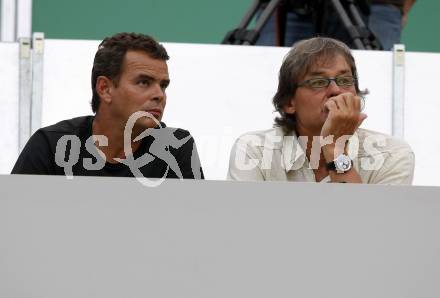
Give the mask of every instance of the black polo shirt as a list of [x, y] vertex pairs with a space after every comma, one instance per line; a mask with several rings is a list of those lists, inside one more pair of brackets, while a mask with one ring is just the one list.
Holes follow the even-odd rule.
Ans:
[[[96, 151], [86, 148], [86, 142], [92, 135], [93, 116], [85, 116], [62, 121], [53, 125], [40, 129], [33, 134], [22, 151], [11, 173], [16, 174], [66, 175], [66, 168], [71, 168], [73, 176], [103, 176], [134, 177], [132, 171], [129, 166], [123, 163], [109, 163], [100, 158]], [[176, 140], [181, 140], [189, 136], [188, 140], [177, 149], [171, 145], [164, 148], [164, 152], [169, 152], [177, 163], [183, 178], [204, 178], [194, 140], [186, 130], [165, 127], [165, 123], [161, 123], [163, 132], [172, 133]], [[153, 159], [138, 169], [144, 177], [155, 178], [178, 178], [177, 174], [169, 164], [149, 151], [150, 147], [156, 139], [152, 136], [147, 136], [142, 139], [140, 147], [133, 154], [134, 160], [148, 154]], [[64, 152], [62, 161], [56, 159], [57, 143], [59, 143], [59, 150], [64, 147], [60, 152]], [[76, 139], [73, 141], [58, 142], [64, 135]], [[74, 165], [66, 167], [69, 163]], [[90, 164], [94, 165], [91, 170]]]

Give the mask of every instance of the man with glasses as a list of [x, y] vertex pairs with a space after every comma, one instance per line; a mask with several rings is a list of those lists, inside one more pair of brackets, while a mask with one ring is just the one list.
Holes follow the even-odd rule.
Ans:
[[272, 129], [245, 134], [236, 141], [231, 153], [228, 178], [234, 180], [251, 180], [304, 181], [352, 183], [411, 184], [414, 170], [414, 155], [411, 149], [405, 142], [390, 136], [358, 128], [368, 115], [363, 113], [363, 92], [359, 90], [355, 61], [348, 47], [343, 43], [334, 39], [318, 37], [297, 42], [286, 56], [280, 70], [278, 89], [273, 99], [273, 103], [280, 116], [275, 119], [276, 126]]

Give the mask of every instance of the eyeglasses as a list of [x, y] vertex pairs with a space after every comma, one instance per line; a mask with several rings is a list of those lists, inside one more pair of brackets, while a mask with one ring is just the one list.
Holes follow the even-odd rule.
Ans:
[[333, 81], [339, 86], [342, 87], [349, 87], [354, 85], [356, 81], [356, 77], [350, 76], [339, 76], [341, 77], [329, 78], [315, 78], [304, 81], [296, 85], [299, 87], [307, 86], [313, 89], [319, 89], [328, 87], [332, 80]]

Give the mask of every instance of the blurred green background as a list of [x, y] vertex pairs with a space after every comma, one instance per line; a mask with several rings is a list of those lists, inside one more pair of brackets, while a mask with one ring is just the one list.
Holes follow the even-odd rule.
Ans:
[[[46, 38], [67, 39], [102, 39], [107, 36], [121, 31], [140, 32], [149, 34], [164, 42], [209, 43], [219, 44], [227, 32], [236, 27], [253, 0], [189, 0], [185, 1], [171, 0], [78, 0], [74, 1], [62, 0], [33, 0], [33, 32], [44, 32]], [[407, 51], [440, 52], [440, 40], [435, 32], [440, 26], [437, 15], [440, 10], [440, 0], [417, 0], [410, 13], [408, 22], [403, 31], [402, 42], [406, 45]]]

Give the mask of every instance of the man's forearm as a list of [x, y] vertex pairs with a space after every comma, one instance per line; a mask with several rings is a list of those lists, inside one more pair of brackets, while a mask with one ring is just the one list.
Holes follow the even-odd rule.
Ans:
[[404, 15], [408, 14], [409, 11], [414, 4], [416, 0], [405, 0], [403, 6], [403, 13]]

